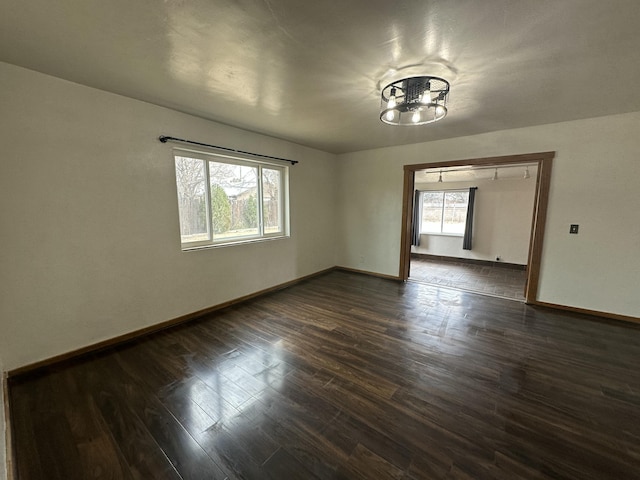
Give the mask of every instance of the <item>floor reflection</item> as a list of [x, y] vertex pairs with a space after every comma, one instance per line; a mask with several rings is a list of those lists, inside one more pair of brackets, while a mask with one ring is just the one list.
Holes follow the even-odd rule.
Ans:
[[206, 414], [209, 420], [203, 430], [214, 430], [240, 414], [256, 402], [268, 396], [271, 391], [281, 388], [285, 376], [290, 369], [281, 357], [283, 351], [276, 345], [272, 350], [268, 351], [257, 348], [249, 351], [232, 350], [224, 355], [225, 359], [206, 373], [200, 375], [192, 383], [189, 390], [188, 397], [192, 403], [191, 407], [190, 420], [203, 426], [202, 412]]

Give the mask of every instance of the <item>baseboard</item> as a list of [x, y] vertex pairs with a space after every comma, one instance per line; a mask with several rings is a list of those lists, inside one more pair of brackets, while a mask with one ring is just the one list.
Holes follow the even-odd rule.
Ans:
[[441, 256], [421, 253], [411, 253], [411, 257], [421, 258], [429, 260], [434, 260], [448, 262], [463, 263], [476, 265], [480, 265], [519, 270], [526, 270], [527, 266], [526, 265], [503, 262], [500, 262], [483, 260], [454, 257]]
[[342, 271], [370, 276], [386, 279], [398, 281], [402, 281], [402, 278], [399, 276], [395, 276], [384, 274], [351, 268], [347, 267], [337, 266], [333, 269], [340, 271]]
[[612, 313], [592, 310], [569, 306], [544, 302], [536, 301], [534, 302], [530, 302], [529, 305], [557, 310], [560, 310], [569, 312], [612, 320], [628, 322], [638, 324], [640, 324], [640, 318]]
[[11, 370], [7, 373], [10, 380], [22, 376], [34, 373], [42, 369], [51, 367], [93, 353], [143, 337], [202, 317], [213, 312], [283, 289], [312, 278], [323, 275], [335, 270], [336, 266], [308, 275], [265, 289], [240, 297], [166, 321], [143, 328], [77, 349]]

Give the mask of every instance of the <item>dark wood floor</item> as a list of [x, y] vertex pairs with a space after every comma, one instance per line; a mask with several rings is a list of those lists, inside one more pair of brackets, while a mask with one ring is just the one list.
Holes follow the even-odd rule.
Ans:
[[344, 272], [334, 272], [212, 315], [206, 318], [37, 375], [11, 380], [10, 394], [19, 479], [350, 479], [485, 479], [627, 479], [640, 478], [640, 327], [532, 308], [521, 303], [413, 283], [406, 284]]

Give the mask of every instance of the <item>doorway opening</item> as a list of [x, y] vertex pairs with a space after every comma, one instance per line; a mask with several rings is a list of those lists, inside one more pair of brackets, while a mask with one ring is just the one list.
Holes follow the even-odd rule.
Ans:
[[[408, 280], [413, 267], [412, 279], [425, 279], [441, 285], [477, 291], [482, 288], [482, 277], [496, 276], [504, 288], [497, 288], [499, 296], [514, 296], [513, 289], [518, 289], [523, 293], [517, 298], [531, 304], [536, 302], [552, 161], [556, 152], [543, 152], [531, 154], [461, 160], [405, 166], [401, 242], [400, 276], [404, 281]], [[459, 233], [460, 225], [455, 225], [456, 220], [449, 218], [449, 224], [445, 226], [442, 219], [440, 234], [429, 237], [434, 244], [440, 242], [439, 251], [445, 255], [429, 255], [429, 250], [412, 244], [419, 243], [414, 234], [414, 223], [418, 222], [418, 239], [422, 220], [414, 220], [414, 208], [418, 208], [417, 201], [424, 202], [418, 206], [433, 210], [428, 198], [438, 199], [438, 194], [421, 192], [440, 191], [444, 197], [457, 198], [457, 194], [446, 191], [464, 191], [461, 185], [468, 187], [470, 183], [460, 182], [471, 177], [497, 179], [491, 187], [497, 187], [501, 175], [503, 179], [515, 178], [518, 172], [524, 177], [527, 173], [535, 183], [533, 190], [533, 208], [521, 213], [527, 217], [524, 221], [531, 223], [525, 252], [521, 252], [519, 262], [507, 266], [517, 266], [526, 260], [526, 269], [517, 272], [518, 268], [508, 269], [499, 252], [495, 258], [487, 257], [488, 249], [484, 246], [484, 259], [473, 258], [483, 255], [477, 252], [467, 255], [461, 265], [453, 265], [457, 260], [447, 253], [446, 243], [452, 240], [462, 244]], [[458, 286], [453, 284], [456, 276], [464, 277], [466, 271], [468, 281], [479, 283], [475, 288], [465, 288], [463, 280]], [[437, 221], [432, 218], [424, 221], [433, 223], [425, 229], [437, 228]], [[459, 182], [448, 184], [459, 188], [448, 188], [446, 177]], [[508, 251], [511, 247], [508, 240], [500, 247]], [[448, 229], [453, 231], [454, 238], [447, 238]], [[477, 239], [486, 243], [487, 234]], [[499, 270], [494, 268], [502, 261]], [[445, 276], [448, 269], [450, 279]], [[474, 226], [474, 233], [479, 228]]]

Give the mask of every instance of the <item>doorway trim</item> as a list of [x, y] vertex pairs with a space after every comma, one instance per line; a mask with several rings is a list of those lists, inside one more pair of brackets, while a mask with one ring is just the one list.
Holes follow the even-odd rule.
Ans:
[[415, 171], [427, 169], [466, 166], [499, 166], [505, 164], [538, 163], [528, 258], [525, 294], [525, 303], [536, 305], [542, 254], [542, 250], [548, 203], [552, 164], [556, 152], [546, 152], [457, 160], [408, 165], [404, 165], [404, 175], [402, 221], [399, 277], [406, 282], [409, 277], [411, 246], [411, 236], [415, 181]]

